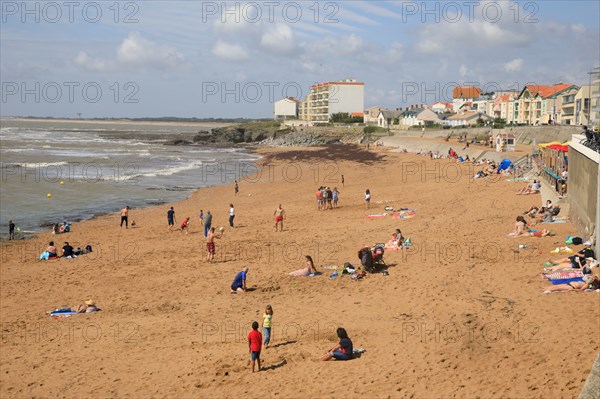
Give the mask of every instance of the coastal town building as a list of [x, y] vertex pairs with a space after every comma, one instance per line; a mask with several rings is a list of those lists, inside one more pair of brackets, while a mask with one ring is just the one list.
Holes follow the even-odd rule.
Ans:
[[481, 89], [477, 87], [473, 86], [456, 86], [453, 90], [453, 103], [452, 101], [453, 108], [453, 112], [458, 112], [465, 102], [473, 102], [477, 98], [481, 97]]
[[374, 106], [364, 110], [364, 117], [363, 122], [367, 125], [378, 125], [378, 120], [380, 112], [384, 110], [388, 110], [387, 108], [378, 106]]
[[443, 114], [448, 113], [453, 111], [453, 107], [452, 103], [440, 101], [438, 101], [431, 105], [431, 110], [438, 114]]
[[430, 109], [426, 108], [413, 108], [402, 112], [401, 116], [399, 121], [401, 125], [410, 127], [411, 126], [427, 126], [442, 123], [439, 115]]
[[349, 78], [340, 81], [319, 83], [312, 86], [306, 97], [300, 113], [301, 117], [312, 124], [322, 124], [329, 123], [331, 115], [338, 113], [359, 114], [363, 114], [364, 110], [364, 83], [358, 82], [354, 79]]
[[467, 111], [469, 112], [460, 113], [450, 116], [443, 121], [444, 125], [452, 127], [465, 126], [472, 126], [477, 124], [480, 119], [484, 122], [490, 122], [493, 118], [489, 116], [479, 112], [475, 111]]
[[600, 130], [600, 66], [596, 66], [590, 73], [591, 88], [590, 97], [590, 105], [591, 105], [589, 121], [588, 123], [591, 127], [595, 127], [596, 129]]
[[292, 97], [288, 97], [277, 101], [274, 104], [274, 119], [278, 120], [293, 119], [297, 119], [299, 115], [300, 101]]
[[399, 119], [402, 114], [402, 110], [389, 110], [385, 109], [380, 111], [377, 120], [378, 121], [377, 126], [384, 128], [388, 128], [393, 125], [399, 125]]
[[[567, 101], [570, 101], [569, 94], [575, 94], [579, 88], [571, 84], [558, 83], [553, 85], [526, 85], [517, 98], [514, 113], [514, 123], [535, 125], [544, 124], [560, 124], [562, 109], [563, 96], [567, 96]], [[567, 112], [571, 112], [571, 102], [565, 102]]]
[[574, 97], [574, 117], [571, 124], [578, 125], [592, 125], [593, 127], [593, 122], [590, 121], [591, 111], [590, 107], [591, 101], [591, 86], [587, 85], [586, 86], [582, 86]]

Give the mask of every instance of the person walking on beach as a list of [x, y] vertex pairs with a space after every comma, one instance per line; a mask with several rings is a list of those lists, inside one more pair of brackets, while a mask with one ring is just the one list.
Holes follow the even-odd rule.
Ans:
[[204, 237], [208, 237], [209, 230], [211, 229], [212, 221], [212, 215], [210, 211], [209, 209], [204, 219]]
[[175, 212], [173, 207], [170, 207], [170, 208], [167, 213], [167, 216], [169, 229], [170, 231], [174, 225], [175, 221]]
[[233, 224], [235, 216], [235, 212], [234, 205], [232, 204], [230, 204], [229, 217], [229, 221], [230, 227], [234, 228], [234, 224]]
[[199, 215], [200, 222], [200, 226], [203, 226], [204, 218], [203, 210], [201, 208]]
[[248, 340], [249, 350], [251, 354], [252, 368], [252, 372], [255, 373], [255, 362], [259, 363], [258, 364], [258, 372], [261, 368], [260, 356], [262, 341], [262, 336], [258, 329], [259, 324], [256, 320], [252, 324], [252, 331], [248, 335]]
[[369, 189], [366, 189], [365, 196], [366, 208], [369, 209], [370, 207], [371, 194]]
[[344, 187], [345, 179], [344, 180], [344, 176], [342, 173], [341, 178], [341, 182], [343, 187]]
[[15, 225], [12, 220], [9, 220], [9, 240], [15, 240]]
[[234, 195], [237, 196], [239, 192], [239, 186], [237, 180], [235, 180], [234, 191]]
[[213, 259], [216, 252], [215, 244], [214, 240], [215, 238], [220, 239], [221, 239], [223, 234], [224, 229], [222, 226], [219, 231], [219, 235], [215, 234], [215, 228], [211, 227], [208, 233], [207, 240], [207, 262], [211, 263]]
[[275, 227], [276, 233], [278, 230], [278, 224], [280, 224], [280, 231], [283, 231], [283, 223], [285, 215], [285, 212], [282, 207], [280, 203], [279, 205], [275, 212], [274, 211], [275, 221]]
[[129, 206], [125, 206], [121, 211], [121, 220], [120, 227], [122, 228], [123, 223], [125, 223], [126, 227], [127, 230], [128, 226], [128, 216]]

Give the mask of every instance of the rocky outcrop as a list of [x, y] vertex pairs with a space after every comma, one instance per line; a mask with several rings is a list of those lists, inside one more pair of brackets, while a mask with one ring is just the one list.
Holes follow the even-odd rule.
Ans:
[[231, 126], [214, 129], [210, 132], [201, 131], [193, 139], [194, 144], [218, 144], [223, 145], [227, 144], [258, 143], [265, 140], [283, 136], [291, 132], [291, 129], [282, 129], [278, 130], [260, 127]]

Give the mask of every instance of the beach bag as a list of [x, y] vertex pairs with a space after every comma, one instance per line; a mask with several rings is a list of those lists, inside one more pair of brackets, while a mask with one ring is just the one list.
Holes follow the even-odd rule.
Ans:
[[583, 239], [579, 237], [572, 237], [572, 245], [579, 245], [583, 244]]
[[86, 245], [85, 249], [86, 253], [88, 253], [92, 252], [92, 246], [90, 245]]
[[565, 241], [565, 242], [567, 245], [571, 245], [572, 243], [572, 239], [574, 239], [570, 236], [568, 236]]

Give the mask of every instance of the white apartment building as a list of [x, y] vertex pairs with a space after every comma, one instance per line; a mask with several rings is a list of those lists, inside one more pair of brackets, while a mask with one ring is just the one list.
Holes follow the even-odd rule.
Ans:
[[278, 120], [281, 119], [298, 118], [299, 114], [299, 109], [300, 101], [292, 97], [288, 97], [275, 102], [274, 105], [274, 119]]
[[364, 83], [358, 82], [354, 79], [343, 79], [345, 80], [334, 82], [324, 82], [313, 85], [301, 108], [301, 117], [312, 124], [319, 123], [328, 123], [330, 119], [331, 115], [338, 113], [359, 114], [363, 114], [364, 110]]

